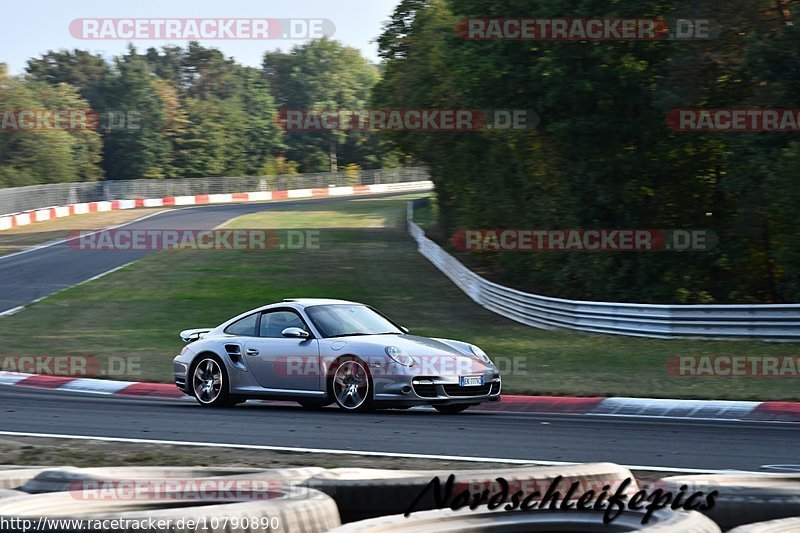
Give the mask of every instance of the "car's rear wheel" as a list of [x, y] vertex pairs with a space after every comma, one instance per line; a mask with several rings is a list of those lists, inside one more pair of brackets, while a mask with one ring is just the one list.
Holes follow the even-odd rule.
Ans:
[[469, 404], [452, 404], [448, 405], [434, 405], [434, 407], [438, 412], [443, 414], [452, 415], [460, 413], [464, 411], [472, 405]]
[[228, 386], [228, 378], [224, 364], [215, 355], [200, 356], [197, 363], [193, 367], [192, 374], [192, 392], [198, 403], [205, 407], [230, 407], [243, 400], [231, 397]]
[[371, 377], [365, 363], [356, 357], [340, 359], [331, 378], [330, 389], [333, 397], [339, 407], [345, 410], [362, 412], [371, 410], [373, 406], [373, 390]]

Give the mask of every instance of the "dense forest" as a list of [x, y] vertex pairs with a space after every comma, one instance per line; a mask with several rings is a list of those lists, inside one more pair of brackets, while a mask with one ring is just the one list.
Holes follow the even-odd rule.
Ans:
[[365, 107], [380, 70], [361, 56], [360, 51], [323, 38], [285, 52], [265, 53], [262, 68], [245, 67], [218, 51], [192, 42], [186, 47], [169, 46], [140, 53], [133, 46], [110, 64], [101, 57], [81, 50], [52, 52], [28, 61], [25, 75], [11, 78], [0, 64], [0, 109], [93, 110], [92, 128], [70, 127], [22, 131], [6, 127], [0, 134], [0, 186], [7, 187], [43, 183], [113, 179], [155, 178], [160, 179], [231, 175], [264, 175], [331, 170], [332, 160], [342, 167], [372, 168], [398, 165], [398, 154], [360, 132], [284, 132], [278, 120], [278, 105], [300, 109]]
[[[716, 232], [720, 244], [710, 252], [658, 253], [481, 253], [472, 258], [494, 279], [537, 293], [571, 298], [668, 303], [800, 302], [800, 186], [800, 136], [790, 132], [713, 133], [676, 131], [667, 125], [666, 115], [678, 108], [797, 108], [800, 94], [800, 27], [792, 23], [792, 2], [769, 0], [671, 0], [533, 0], [401, 0], [378, 39], [382, 63], [374, 66], [356, 50], [329, 39], [315, 40], [286, 52], [266, 52], [260, 68], [247, 67], [197, 43], [138, 51], [133, 46], [111, 62], [85, 51], [53, 51], [29, 61], [24, 75], [13, 77], [0, 64], [0, 109], [93, 109], [102, 117], [97, 129], [28, 132], [0, 131], [0, 186], [103, 179], [172, 178], [327, 171], [332, 168], [393, 167], [411, 161], [427, 164], [435, 184], [442, 237], [464, 228], [701, 228]], [[715, 21], [714, 38], [688, 41], [606, 41], [466, 40], [457, 30], [467, 17], [532, 16], [542, 17], [670, 17], [678, 15]], [[534, 109], [540, 119], [536, 129], [469, 132], [284, 131], [276, 119], [280, 109], [367, 109]], [[110, 113], [136, 113], [138, 128], [114, 128], [102, 121]]]
[[[535, 108], [541, 122], [535, 131], [482, 132], [473, 134], [391, 133], [392, 139], [431, 167], [445, 236], [460, 228], [707, 228], [719, 235], [719, 246], [709, 252], [609, 253], [482, 253], [480, 259], [494, 278], [540, 294], [576, 298], [667, 303], [800, 302], [800, 135], [793, 132], [715, 133], [674, 131], [666, 125], [666, 114], [677, 108], [799, 108], [800, 96], [800, 26], [792, 24], [790, 2], [739, 0], [662, 1], [658, 0], [581, 1], [473, 0], [402, 0], [379, 40], [385, 72], [374, 92], [377, 105], [389, 107]], [[460, 38], [452, 28], [468, 17], [668, 17], [674, 14], [716, 21], [713, 39], [686, 41], [473, 41]]]

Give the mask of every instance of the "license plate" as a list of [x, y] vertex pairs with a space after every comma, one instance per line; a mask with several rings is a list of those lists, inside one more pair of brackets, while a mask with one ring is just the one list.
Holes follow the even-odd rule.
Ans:
[[484, 380], [483, 376], [460, 376], [460, 387], [466, 387], [481, 386], [484, 384]]

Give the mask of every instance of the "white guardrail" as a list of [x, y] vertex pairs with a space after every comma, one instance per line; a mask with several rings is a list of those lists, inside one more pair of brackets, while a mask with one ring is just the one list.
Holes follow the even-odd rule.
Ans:
[[565, 329], [607, 334], [659, 338], [675, 338], [688, 337], [738, 339], [753, 339], [779, 341], [800, 340], [800, 304], [665, 305], [582, 301], [555, 298], [527, 293], [494, 283], [474, 273], [426, 236], [424, 231], [414, 221], [414, 208], [429, 201], [425, 198], [409, 202], [407, 212], [407, 231], [417, 243], [419, 252], [434, 265], [474, 301], [486, 309], [525, 325], [546, 329]]

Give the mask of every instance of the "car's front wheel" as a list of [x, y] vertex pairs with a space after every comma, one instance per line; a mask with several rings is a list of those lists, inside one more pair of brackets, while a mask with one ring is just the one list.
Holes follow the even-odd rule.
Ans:
[[334, 399], [339, 407], [348, 411], [370, 411], [373, 406], [373, 393], [372, 380], [365, 363], [358, 358], [354, 357], [339, 360], [331, 379], [330, 389]]
[[215, 355], [202, 356], [193, 367], [192, 376], [192, 394], [203, 407], [230, 407], [242, 400], [232, 398], [229, 392], [227, 374], [224, 364]]

